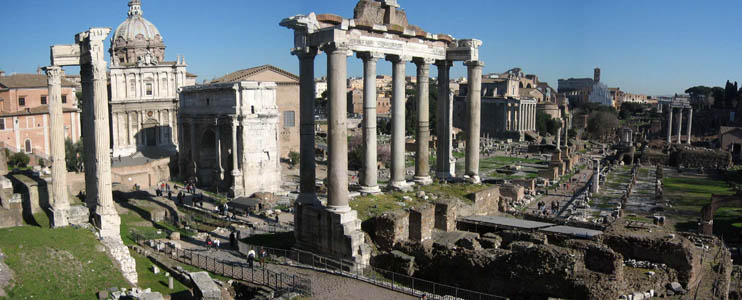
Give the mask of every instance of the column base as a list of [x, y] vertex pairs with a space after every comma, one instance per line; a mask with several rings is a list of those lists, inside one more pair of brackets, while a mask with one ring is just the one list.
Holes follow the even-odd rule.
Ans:
[[455, 175], [450, 172], [437, 172], [436, 174], [436, 178], [443, 181], [449, 181], [455, 178]]
[[296, 203], [308, 204], [313, 205], [321, 205], [321, 201], [319, 199], [316, 195], [317, 194], [305, 193], [300, 193], [297, 198]]
[[57, 228], [69, 226], [69, 216], [68, 218], [69, 213], [68, 209], [60, 208], [56, 208], [52, 207], [51, 209], [50, 207], [51, 214], [51, 218], [50, 222], [52, 228]]
[[98, 231], [100, 238], [116, 238], [120, 239], [120, 228], [121, 220], [119, 215], [115, 211], [109, 212], [111, 211], [101, 210], [99, 206], [99, 210], [94, 213], [93, 218], [95, 224], [94, 225]]
[[464, 179], [467, 183], [474, 184], [480, 184], [481, 182], [481, 178], [477, 175], [472, 176], [468, 175], [466, 175], [465, 174]]
[[369, 195], [381, 194], [382, 192], [379, 186], [361, 186], [360, 193], [364, 195]]
[[305, 204], [297, 201], [294, 206], [295, 210], [295, 231], [296, 243], [294, 247], [355, 262], [357, 266], [347, 266], [361, 268], [369, 264], [371, 249], [365, 242], [365, 235], [361, 228], [361, 220], [357, 218], [356, 210], [338, 211], [321, 205]]
[[406, 181], [391, 181], [389, 185], [389, 189], [393, 191], [410, 192], [413, 190], [412, 185]]
[[433, 181], [431, 177], [429, 176], [415, 176], [413, 180], [416, 184], [421, 185], [429, 185], [433, 183]]
[[230, 190], [230, 195], [233, 197], [238, 197], [245, 196], [245, 195], [242, 183], [242, 177], [240, 173], [238, 172], [234, 172], [233, 170], [232, 174], [234, 182]]

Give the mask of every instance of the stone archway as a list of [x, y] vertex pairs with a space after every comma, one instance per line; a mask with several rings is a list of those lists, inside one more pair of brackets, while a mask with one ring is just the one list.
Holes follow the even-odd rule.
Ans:
[[200, 135], [200, 139], [197, 140], [198, 154], [197, 163], [198, 167], [197, 172], [198, 182], [203, 186], [211, 186], [216, 180], [214, 174], [216, 167], [217, 152], [216, 151], [216, 134], [213, 128], [207, 128]]
[[146, 121], [142, 124], [143, 138], [143, 145], [147, 147], [151, 147], [159, 145], [159, 122], [156, 120], [151, 118]]

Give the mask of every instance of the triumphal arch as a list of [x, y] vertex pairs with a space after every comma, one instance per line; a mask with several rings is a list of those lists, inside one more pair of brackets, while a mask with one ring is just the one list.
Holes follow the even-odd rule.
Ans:
[[[356, 6], [352, 20], [330, 14], [297, 15], [283, 20], [280, 25], [294, 30], [294, 46], [291, 52], [300, 59], [300, 196], [295, 206], [296, 243], [301, 247], [342, 258], [351, 259], [360, 264], [368, 264], [370, 249], [364, 242], [364, 237], [357, 214], [349, 205], [348, 175], [347, 108], [346, 96], [347, 58], [353, 54], [364, 62], [364, 108], [363, 129], [365, 148], [361, 185], [364, 193], [379, 193], [380, 189], [377, 182], [376, 93], [376, 64], [381, 59], [389, 61], [393, 68], [392, 124], [392, 159], [390, 189], [407, 191], [411, 184], [428, 184], [432, 182], [429, 161], [429, 72], [432, 64], [438, 68], [438, 94], [447, 101], [437, 101], [438, 137], [436, 177], [446, 180], [454, 176], [451, 141], [452, 105], [449, 88], [449, 71], [455, 61], [463, 61], [468, 70], [468, 77], [471, 88], [467, 101], [467, 139], [465, 179], [471, 182], [479, 182], [479, 150], [482, 62], [477, 51], [483, 42], [475, 39], [457, 39], [445, 34], [433, 34], [408, 23], [406, 12], [399, 7], [396, 0], [360, 0]], [[328, 127], [328, 193], [326, 204], [318, 200], [315, 189], [314, 84], [314, 59], [319, 52], [326, 53], [329, 98]], [[412, 61], [417, 67], [417, 118], [415, 175], [411, 183], [405, 177], [405, 66]]]

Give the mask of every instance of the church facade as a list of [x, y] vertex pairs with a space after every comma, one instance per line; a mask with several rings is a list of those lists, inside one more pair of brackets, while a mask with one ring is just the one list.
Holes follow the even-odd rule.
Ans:
[[111, 40], [110, 93], [111, 131], [114, 157], [132, 155], [138, 152], [146, 152], [165, 156], [175, 154], [178, 146], [177, 120], [178, 98], [178, 89], [184, 86], [195, 84], [195, 77], [187, 73], [185, 59], [179, 56], [176, 61], [164, 61], [166, 48], [161, 35], [156, 27], [142, 16], [141, 0], [130, 0], [128, 18], [117, 28]]

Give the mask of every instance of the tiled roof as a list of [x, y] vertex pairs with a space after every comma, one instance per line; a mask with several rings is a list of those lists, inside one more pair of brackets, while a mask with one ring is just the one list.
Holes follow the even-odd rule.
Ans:
[[255, 74], [268, 70], [270, 70], [283, 75], [290, 78], [295, 81], [299, 82], [299, 76], [271, 65], [265, 65], [256, 67], [242, 70], [231, 73], [224, 76], [215, 80], [211, 83], [222, 83], [239, 81], [244, 80], [248, 80], [247, 78]]
[[[0, 77], [0, 88], [6, 88], [10, 89], [17, 88], [48, 88], [47, 75], [27, 74], [15, 74], [17, 75], [4, 76]], [[73, 87], [76, 85], [74, 83], [63, 78], [62, 77], [61, 82], [63, 87]]]

